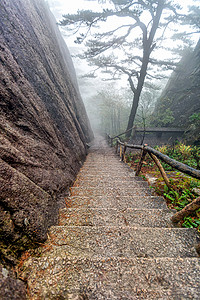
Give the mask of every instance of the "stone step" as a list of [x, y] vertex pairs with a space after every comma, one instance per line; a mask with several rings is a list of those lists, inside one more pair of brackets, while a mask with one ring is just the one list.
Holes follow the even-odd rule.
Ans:
[[147, 188], [138, 186], [134, 187], [129, 187], [129, 189], [124, 189], [124, 187], [118, 187], [106, 186], [104, 187], [73, 187], [70, 189], [72, 197], [73, 196], [91, 196], [95, 197], [103, 195], [108, 196], [114, 196], [112, 197], [121, 196], [119, 197], [128, 196], [142, 196], [140, 197], [147, 196], [151, 196], [153, 191], [149, 188], [150, 189]]
[[72, 188], [75, 187], [96, 187], [100, 188], [102, 187], [107, 188], [109, 187], [113, 189], [114, 188], [128, 189], [133, 187], [136, 188], [145, 188], [143, 187], [149, 188], [148, 182], [137, 182], [133, 180], [128, 181], [116, 180], [112, 180], [112, 178], [99, 179], [97, 178], [95, 179], [89, 180], [85, 180], [77, 179], [74, 184]]
[[108, 168], [112, 167], [112, 170], [121, 170], [127, 172], [130, 167], [129, 166], [125, 164], [120, 162], [109, 161], [105, 162], [107, 161], [103, 162], [93, 163], [84, 163], [83, 167], [84, 168], [80, 170], [87, 171], [87, 170], [96, 171], [94, 170], [98, 171], [100, 169], [105, 170], [110, 169]]
[[167, 300], [194, 299], [200, 299], [200, 275], [199, 258], [195, 250], [194, 244], [199, 242], [199, 234], [193, 229], [173, 228], [169, 220], [173, 212], [167, 209], [167, 205], [162, 197], [152, 196], [151, 191], [147, 186], [146, 182], [141, 181], [129, 167], [122, 162], [106, 144], [100, 137], [90, 149], [87, 159], [80, 171], [75, 184], [71, 189], [72, 196], [66, 198], [67, 209], [61, 209], [60, 226], [51, 227], [48, 240], [41, 248], [36, 250], [35, 255], [24, 261], [20, 278], [26, 281], [30, 299], [35, 300], [41, 299], [106, 300], [124, 300], [159, 299]]
[[129, 177], [131, 173], [131, 175], [132, 175], [131, 171], [129, 175], [129, 173], [127, 173], [127, 171], [123, 169], [124, 170], [119, 171], [119, 168], [118, 170], [114, 170], [113, 171], [112, 166], [110, 166], [110, 171], [108, 167], [108, 169], [98, 169], [98, 171], [92, 170], [88, 171], [84, 170], [79, 172], [79, 176], [87, 176], [87, 175], [91, 176], [91, 175], [99, 177], [97, 176], [107, 176], [111, 177], [120, 176]]
[[108, 196], [99, 196], [93, 197], [93, 195], [88, 194], [86, 198], [86, 196], [72, 196], [68, 197], [65, 199], [67, 208], [80, 208], [85, 207], [85, 208], [89, 207], [98, 208], [113, 208], [122, 209], [129, 208], [162, 209], [167, 209], [167, 207], [166, 203], [162, 197], [156, 196], [148, 196], [144, 197], [138, 196], [112, 196], [106, 195]]
[[134, 259], [126, 258], [102, 258], [94, 259], [71, 257], [61, 253], [57, 258], [54, 254], [47, 256], [37, 257], [27, 260], [24, 266], [25, 271], [24, 277], [27, 281], [29, 288], [29, 295], [32, 300], [41, 299], [64, 299], [117, 300], [127, 300], [158, 299], [163, 300], [200, 299], [200, 266], [198, 258], [160, 258], [154, 259], [138, 258]]
[[100, 157], [101, 158], [96, 158], [96, 159], [94, 158], [89, 160], [87, 157], [87, 159], [84, 163], [83, 165], [86, 166], [95, 167], [99, 164], [105, 164], [105, 166], [107, 165], [111, 165], [112, 163], [115, 167], [117, 166], [121, 167], [122, 166], [126, 166], [125, 164], [120, 162], [120, 161], [121, 160], [116, 157], [111, 157], [113, 158], [107, 157], [109, 158], [104, 159]]
[[[110, 172], [102, 172], [101, 174], [99, 171], [97, 176], [96, 172], [85, 172], [85, 175], [84, 172], [82, 172], [77, 175], [77, 178], [81, 178], [83, 179], [87, 177], [89, 178], [93, 178], [96, 177], [94, 178], [101, 177], [99, 178], [106, 177], [104, 178], [109, 177], [110, 179], [111, 175], [108, 173]], [[119, 173], [112, 174], [112, 178], [116, 178], [120, 180], [122, 177], [123, 181], [129, 179], [129, 178], [134, 179], [136, 179], [137, 182], [137, 178], [141, 178], [142, 177], [137, 177], [134, 172], [129, 172], [131, 173], [126, 174], [128, 173], [125, 173], [121, 174], [123, 173], [117, 174]]]
[[[92, 168], [94, 167], [88, 167], [84, 166], [84, 168], [80, 170], [80, 174], [85, 173], [91, 172], [91, 174], [96, 173], [109, 173], [111, 170], [111, 173], [119, 174], [120, 176], [120, 173], [125, 174], [128, 176], [129, 174], [129, 170], [123, 166], [119, 167], [113, 167], [112, 164], [106, 164], [102, 163], [97, 166], [98, 167]], [[131, 174], [131, 171], [130, 172]]]
[[109, 156], [105, 158], [103, 157], [98, 156], [95, 158], [94, 156], [92, 159], [88, 160], [88, 157], [87, 159], [84, 163], [83, 165], [86, 166], [97, 166], [99, 164], [109, 165], [113, 164], [116, 168], [117, 164], [119, 168], [120, 167], [130, 168], [130, 166], [122, 161], [121, 161], [120, 157], [114, 156]]
[[128, 168], [126, 166], [119, 163], [119, 164], [114, 165], [111, 163], [99, 163], [99, 164], [91, 166], [89, 165], [84, 165], [83, 169], [80, 170], [80, 172], [85, 172], [89, 171], [93, 172], [97, 172], [102, 170], [104, 172], [109, 171], [109, 170], [111, 167], [113, 172], [115, 171], [120, 172], [120, 171], [128, 173]]
[[[126, 172], [119, 172], [121, 173], [115, 172], [110, 172], [108, 171], [104, 172], [100, 171], [98, 172], [80, 172], [77, 177], [78, 178], [84, 179], [87, 178], [91, 179], [92, 177], [101, 178], [111, 178], [115, 179], [116, 177], [116, 180], [121, 180], [119, 179], [124, 178], [123, 182], [129, 178], [134, 179], [136, 178], [134, 174], [134, 173], [127, 174]], [[137, 180], [138, 179], [134, 180], [137, 181]]]
[[156, 257], [197, 257], [198, 255], [195, 249], [195, 245], [200, 241], [199, 236], [196, 230], [189, 228], [185, 229], [181, 228], [145, 228], [143, 227], [139, 228], [128, 226], [124, 227], [116, 226], [103, 226], [99, 227], [85, 226], [52, 226], [49, 232], [50, 241], [53, 245], [58, 247], [58, 252], [61, 249], [70, 255], [76, 256], [93, 257], [99, 256], [110, 257], [147, 257], [151, 258]]
[[90, 166], [82, 165], [84, 166], [80, 169], [80, 173], [84, 173], [91, 172], [91, 173], [96, 172], [101, 172], [105, 173], [109, 171], [110, 172], [115, 173], [120, 173], [120, 172], [128, 174], [133, 172], [133, 171], [128, 165], [119, 162], [115, 165], [114, 165], [111, 163], [100, 163], [95, 166]]
[[98, 156], [98, 157], [95, 158], [95, 157], [89, 159], [88, 157], [86, 161], [85, 161], [83, 165], [86, 166], [95, 167], [101, 163], [105, 165], [109, 165], [113, 164], [114, 167], [129, 167], [127, 163], [126, 165], [123, 161], [121, 161], [120, 157], [115, 156], [109, 157], [111, 156], [106, 157], [106, 158]]
[[89, 209], [81, 208], [66, 208], [61, 210], [60, 211], [60, 216], [59, 225], [62, 226], [111, 226], [123, 226], [146, 227], [174, 227], [170, 219], [173, 215], [174, 211], [170, 210], [156, 209], [136, 209], [130, 208], [122, 210], [111, 208], [87, 208]]
[[110, 181], [112, 180], [116, 182], [117, 180], [118, 182], [123, 181], [123, 182], [126, 181], [127, 183], [134, 182], [140, 183], [143, 182], [147, 182], [143, 180], [141, 181], [137, 180], [139, 179], [134, 179], [137, 178], [133, 175], [134, 176], [129, 175], [128, 177], [126, 176], [122, 176], [118, 175], [118, 176], [115, 175], [111, 176], [108, 174], [104, 175], [98, 174], [93, 175], [89, 174], [85, 175], [81, 175], [79, 174], [76, 179], [76, 180], [81, 181], [108, 181], [106, 180]]

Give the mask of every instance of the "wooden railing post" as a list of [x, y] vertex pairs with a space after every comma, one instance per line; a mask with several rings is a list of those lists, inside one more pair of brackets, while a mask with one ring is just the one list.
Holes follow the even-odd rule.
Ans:
[[195, 247], [198, 254], [200, 255], [200, 243], [198, 243]]
[[116, 146], [116, 154], [118, 154], [118, 141], [117, 139]]
[[134, 139], [136, 134], [136, 130], [137, 126], [134, 126], [132, 129], [132, 141]]
[[[195, 169], [189, 166], [175, 160], [150, 147], [147, 145], [141, 146], [143, 145], [135, 145], [122, 143], [118, 138], [117, 142], [118, 141], [116, 145], [116, 154], [118, 151], [118, 145], [120, 145], [120, 156], [122, 159], [122, 146], [124, 146], [126, 151], [127, 148], [134, 149], [138, 149], [143, 150], [142, 154], [141, 159], [136, 172], [136, 176], [138, 176], [140, 172], [142, 165], [144, 159], [146, 155], [147, 152], [151, 155], [149, 156], [153, 155], [152, 157], [158, 166], [165, 181], [166, 185], [170, 188], [169, 181], [158, 159], [159, 158], [160, 159], [172, 167], [194, 178], [200, 179], [200, 170]], [[117, 136], [112, 138], [108, 135], [108, 139], [112, 141], [112, 145], [114, 139], [118, 137]]]
[[192, 213], [200, 208], [200, 197], [197, 198], [187, 205], [180, 211], [175, 214], [173, 214], [175, 215], [171, 218], [172, 222], [177, 223], [180, 221], [184, 219], [184, 217], [191, 215], [191, 213]]
[[170, 190], [171, 188], [170, 183], [165, 171], [162, 165], [158, 159], [155, 155], [149, 152], [150, 153], [148, 153], [153, 160], [157, 166], [165, 182], [165, 183]]
[[113, 138], [110, 138], [110, 144], [112, 148], [113, 146]]
[[122, 161], [126, 162], [126, 160], [125, 155], [127, 147], [125, 142], [124, 145], [122, 156]]
[[121, 159], [122, 157], [122, 145], [120, 143], [120, 153], [119, 154]]
[[140, 161], [137, 167], [137, 169], [135, 175], [136, 176], [138, 176], [141, 170], [143, 162], [147, 153], [147, 151], [143, 148]]

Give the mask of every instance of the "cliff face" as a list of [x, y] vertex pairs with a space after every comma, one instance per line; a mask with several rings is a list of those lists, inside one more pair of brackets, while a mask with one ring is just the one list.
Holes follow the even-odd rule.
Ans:
[[15, 254], [34, 243], [44, 241], [46, 237], [48, 227], [56, 223], [58, 210], [73, 181], [86, 156], [86, 144], [93, 137], [86, 113], [78, 90], [76, 78], [72, 62], [70, 56], [52, 15], [45, 2], [40, 0], [1, 0], [0, 5], [0, 210], [1, 254], [4, 260], [14, 263], [16, 258]]
[[200, 40], [192, 53], [189, 53], [182, 58], [179, 65], [173, 73], [166, 87], [157, 103], [155, 113], [156, 118], [155, 123], [156, 125], [159, 124], [159, 117], [162, 116], [161, 118], [166, 115], [166, 123], [167, 121], [167, 117], [166, 110], [168, 110], [168, 117], [169, 115], [167, 126], [176, 127], [180, 127], [187, 128], [190, 124], [190, 117], [195, 113], [200, 113]]

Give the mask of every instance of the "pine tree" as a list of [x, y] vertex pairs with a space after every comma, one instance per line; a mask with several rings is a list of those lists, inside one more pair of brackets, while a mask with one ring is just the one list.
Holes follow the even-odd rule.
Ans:
[[[160, 0], [156, 1], [152, 0], [112, 0], [109, 2], [113, 4], [112, 9], [105, 8], [100, 12], [96, 12], [88, 10], [80, 11], [76, 14], [66, 14], [60, 24], [62, 26], [73, 27], [75, 31], [80, 33], [76, 39], [76, 43], [81, 43], [85, 41], [87, 49], [81, 57], [88, 60], [91, 65], [95, 65], [99, 69], [104, 69], [104, 73], [111, 74], [114, 78], [123, 74], [127, 76], [130, 87], [133, 93], [133, 101], [127, 127], [127, 131], [132, 128], [137, 110], [141, 93], [146, 79], [159, 78], [156, 74], [152, 74], [151, 71], [156, 69], [151, 66], [162, 66], [165, 70], [172, 69], [177, 65], [175, 61], [155, 58], [152, 54], [161, 46], [161, 42], [165, 39], [165, 35], [169, 26], [172, 24], [175, 26], [184, 20], [188, 22], [183, 14], [181, 14], [181, 7], [173, 1], [165, 0]], [[103, 23], [113, 19], [111, 18], [119, 18], [119, 23], [115, 27], [110, 30], [106, 30], [100, 33], [94, 33], [92, 39], [88, 39], [89, 34], [93, 33], [92, 29]], [[131, 130], [126, 134], [130, 137]], [[123, 18], [124, 22], [120, 22]], [[83, 32], [80, 30], [86, 30]]]

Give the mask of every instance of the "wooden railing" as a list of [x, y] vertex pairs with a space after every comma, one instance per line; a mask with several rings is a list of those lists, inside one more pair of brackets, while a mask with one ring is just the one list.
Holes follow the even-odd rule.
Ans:
[[[165, 155], [158, 151], [153, 148], [152, 148], [147, 145], [135, 145], [121, 142], [119, 138], [117, 138], [116, 141], [116, 153], [120, 152], [119, 153], [122, 160], [123, 161], [124, 161], [127, 148], [128, 149], [137, 149], [142, 150], [141, 160], [139, 164], [141, 166], [147, 153], [152, 157], [152, 155], [156, 157], [169, 165], [175, 169], [192, 177], [198, 179], [200, 179], [200, 170], [195, 169], [187, 165], [177, 161], [173, 159], [166, 155]], [[113, 145], [113, 141], [116, 137], [112, 138], [108, 135], [107, 136], [108, 142], [112, 147]], [[140, 174], [139, 173], [141, 169], [141, 167], [137, 169], [136, 176]]]
[[[126, 153], [127, 149], [138, 149], [142, 151], [140, 161], [139, 161], [135, 175], [138, 176], [141, 170], [142, 165], [146, 155], [148, 153], [149, 155], [154, 161], [158, 167], [165, 182], [169, 189], [171, 189], [170, 183], [165, 171], [160, 162], [159, 159], [166, 163], [175, 169], [196, 179], [200, 179], [200, 171], [193, 168], [187, 165], [177, 161], [148, 146], [149, 145], [135, 145], [126, 143], [121, 141], [118, 136], [112, 138], [107, 133], [107, 141], [112, 147], [114, 139], [116, 142], [115, 146], [117, 155], [118, 153], [122, 161], [126, 162]], [[187, 205], [184, 209], [176, 213], [172, 218], [173, 223], [177, 223], [190, 213], [195, 211], [200, 208], [200, 197], [199, 197], [191, 203]], [[198, 245], [199, 249], [198, 250], [200, 253], [200, 245]]]
[[159, 134], [160, 137], [162, 134], [163, 133], [173, 133], [182, 134], [184, 133], [186, 129], [175, 128], [167, 127], [154, 127], [156, 128], [151, 127], [141, 128], [134, 125], [133, 127], [128, 130], [113, 137], [111, 137], [108, 135], [111, 140], [113, 140], [120, 137], [120, 136], [125, 135], [129, 132], [132, 131], [132, 136], [136, 135], [134, 134], [139, 132], [142, 133], [154, 133]]

